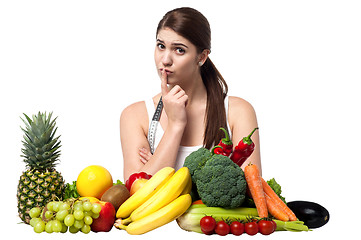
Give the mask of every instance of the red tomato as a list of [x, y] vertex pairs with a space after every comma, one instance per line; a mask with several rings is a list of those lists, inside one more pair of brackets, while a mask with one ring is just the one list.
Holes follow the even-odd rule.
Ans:
[[230, 232], [234, 235], [238, 236], [244, 233], [244, 224], [237, 221], [233, 221], [230, 225]]
[[209, 235], [210, 234], [212, 234], [216, 226], [216, 222], [214, 218], [210, 216], [204, 216], [200, 221], [200, 225], [202, 232]]
[[249, 222], [245, 224], [245, 232], [249, 235], [254, 235], [258, 233], [258, 224], [255, 222]]
[[277, 227], [277, 223], [275, 221], [271, 220], [272, 223], [274, 227], [274, 231], [276, 231]]
[[219, 221], [216, 225], [215, 232], [219, 235], [223, 236], [227, 235], [230, 231], [230, 227], [227, 223], [223, 221]]
[[273, 221], [262, 220], [258, 222], [258, 224], [259, 232], [264, 235], [268, 235], [274, 232], [274, 226], [272, 222]]

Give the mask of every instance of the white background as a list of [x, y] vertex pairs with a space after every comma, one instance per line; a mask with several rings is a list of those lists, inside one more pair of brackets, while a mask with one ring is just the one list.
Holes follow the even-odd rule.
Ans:
[[[96, 234], [35, 234], [29, 226], [18, 224], [16, 190], [19, 178], [25, 167], [20, 156], [22, 135], [20, 128], [22, 113], [33, 114], [39, 111], [53, 111], [58, 118], [57, 123], [62, 143], [61, 163], [57, 167], [68, 183], [76, 179], [78, 174], [84, 167], [93, 164], [102, 165], [110, 171], [114, 180], [122, 178], [122, 156], [119, 135], [119, 115], [127, 105], [154, 95], [161, 90], [153, 59], [156, 26], [164, 14], [175, 7], [190, 6], [199, 10], [208, 18], [212, 29], [212, 52], [210, 57], [227, 81], [230, 95], [239, 96], [249, 101], [256, 110], [260, 128], [263, 175], [265, 179], [275, 177], [282, 187], [287, 200], [306, 200], [320, 203], [328, 209], [331, 215], [330, 222], [322, 228], [302, 233], [280, 232], [270, 235], [268, 239], [317, 239], [337, 235], [344, 236], [344, 229], [351, 233], [354, 223], [360, 215], [359, 201], [359, 173], [357, 164], [360, 160], [360, 106], [361, 28], [360, 4], [356, 1], [189, 1], [13, 1], [0, 2], [0, 93], [1, 115], [0, 122], [1, 176], [1, 230], [27, 239], [74, 238], [142, 239], [146, 237], [219, 238], [182, 231], [175, 222], [142, 236], [130, 236], [124, 231], [113, 229], [110, 233]], [[265, 237], [258, 235], [244, 238], [260, 239]]]

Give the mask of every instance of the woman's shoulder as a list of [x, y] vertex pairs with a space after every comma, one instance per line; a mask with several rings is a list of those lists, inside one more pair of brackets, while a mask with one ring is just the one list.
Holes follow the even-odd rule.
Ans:
[[127, 116], [132, 115], [136, 115], [142, 112], [144, 112], [145, 108], [145, 101], [139, 101], [134, 103], [133, 103], [129, 105], [122, 111], [122, 115], [126, 115]]
[[249, 102], [242, 98], [233, 96], [229, 96], [229, 121], [230, 125], [234, 126], [234, 124], [238, 123], [242, 123], [250, 121], [255, 121], [256, 117], [256, 115], [255, 111], [253, 107]]
[[230, 96], [228, 97], [229, 105], [229, 109], [235, 111], [240, 112], [238, 111], [245, 112], [254, 112], [254, 110], [253, 106], [249, 102], [242, 98], [234, 96]]
[[[133, 116], [137, 117], [148, 116], [147, 110], [147, 105], [146, 101], [152, 101], [153, 104], [157, 103], [159, 100], [161, 95], [160, 93], [156, 95], [147, 100], [143, 101], [139, 101], [131, 104], [126, 107], [122, 112], [121, 116], [127, 117], [131, 117]], [[151, 110], [150, 108], [149, 110]]]
[[139, 101], [134, 103], [133, 103], [124, 108], [122, 112], [120, 117], [120, 121], [121, 125], [135, 124], [139, 124], [143, 126], [146, 126], [148, 122], [148, 115], [147, 113], [145, 101]]

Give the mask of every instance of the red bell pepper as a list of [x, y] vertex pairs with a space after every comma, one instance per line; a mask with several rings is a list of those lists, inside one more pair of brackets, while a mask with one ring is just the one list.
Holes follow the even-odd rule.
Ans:
[[219, 155], [229, 156], [232, 152], [233, 148], [233, 144], [226, 129], [225, 129], [221, 127], [220, 130], [222, 130], [225, 134], [225, 138], [222, 138], [219, 143], [219, 144], [212, 148], [211, 152], [215, 154], [221, 154]]
[[153, 176], [151, 175], [150, 175], [144, 172], [137, 172], [139, 173], [134, 173], [127, 179], [125, 184], [126, 188], [130, 191], [132, 184], [136, 181], [134, 180], [141, 179], [149, 179]]
[[238, 144], [230, 157], [230, 159], [234, 162], [239, 166], [241, 166], [252, 153], [253, 153], [255, 146], [254, 142], [251, 139], [252, 134], [259, 128], [257, 127], [246, 137], [243, 138]]

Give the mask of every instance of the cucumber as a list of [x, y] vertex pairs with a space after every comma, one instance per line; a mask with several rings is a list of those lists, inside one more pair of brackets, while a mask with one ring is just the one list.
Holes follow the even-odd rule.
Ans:
[[303, 221], [306, 226], [311, 229], [314, 228], [318, 228], [324, 225], [329, 221], [330, 215], [327, 209], [322, 206], [319, 204], [313, 202], [303, 201], [291, 201], [293, 202], [288, 202], [287, 205], [295, 214], [297, 218], [301, 221]]

